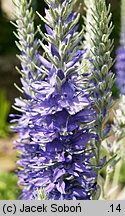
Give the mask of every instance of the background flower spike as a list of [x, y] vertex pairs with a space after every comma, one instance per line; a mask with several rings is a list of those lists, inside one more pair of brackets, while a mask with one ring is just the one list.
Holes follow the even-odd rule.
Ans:
[[[110, 4], [107, 9], [106, 1], [102, 0], [91, 0], [89, 1], [85, 1], [87, 9], [86, 22], [86, 33], [85, 40], [84, 44], [87, 49], [86, 53], [87, 53], [86, 57], [87, 59], [84, 65], [84, 58], [82, 64], [86, 71], [89, 70], [91, 83], [92, 87], [91, 88], [92, 100], [97, 113], [97, 119], [95, 122], [95, 129], [97, 136], [98, 134], [98, 139], [95, 143], [96, 153], [96, 164], [98, 168], [96, 173], [99, 173], [101, 169], [105, 164], [101, 158], [103, 145], [102, 146], [102, 141], [108, 136], [109, 132], [109, 126], [106, 125], [110, 107], [111, 107], [112, 103], [112, 99], [111, 95], [112, 95], [111, 89], [114, 82], [114, 76], [111, 71], [111, 67], [113, 64], [113, 59], [111, 58], [111, 54], [113, 46], [113, 41], [109, 38], [112, 31], [113, 27], [111, 20]], [[97, 182], [98, 184], [98, 179]]]

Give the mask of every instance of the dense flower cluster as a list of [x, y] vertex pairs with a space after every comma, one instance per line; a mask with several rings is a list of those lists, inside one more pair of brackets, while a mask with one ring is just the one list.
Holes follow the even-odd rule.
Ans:
[[[45, 52], [45, 57], [43, 57], [38, 53], [36, 57], [40, 60], [41, 64], [38, 68], [44, 74], [44, 78], [36, 73], [36, 79], [32, 79], [30, 83], [23, 79], [23, 86], [25, 99], [16, 99], [15, 105], [22, 111], [22, 115], [18, 120], [18, 126], [16, 126], [15, 131], [19, 133], [20, 138], [19, 138], [17, 146], [21, 153], [18, 163], [21, 167], [18, 173], [20, 184], [25, 185], [21, 197], [24, 199], [34, 199], [37, 190], [43, 187], [47, 195], [48, 199], [57, 200], [82, 200], [91, 199], [92, 193], [95, 189], [95, 180], [96, 176], [91, 164], [91, 159], [94, 158], [92, 140], [96, 138], [96, 134], [92, 131], [91, 124], [96, 118], [96, 114], [92, 107], [92, 103], [89, 94], [84, 87], [87, 77], [84, 78], [84, 74], [79, 76], [80, 64], [79, 65], [80, 60], [84, 55], [84, 51], [79, 49], [79, 43], [82, 37], [82, 31], [77, 33], [79, 14], [73, 11], [73, 6], [75, 1], [45, 0], [49, 8], [45, 10], [46, 15], [43, 19], [47, 33], [44, 35], [44, 39], [46, 39], [47, 45], [44, 45], [41, 41], [40, 43]], [[29, 93], [25, 90], [29, 88]], [[24, 67], [23, 70], [27, 72]]]

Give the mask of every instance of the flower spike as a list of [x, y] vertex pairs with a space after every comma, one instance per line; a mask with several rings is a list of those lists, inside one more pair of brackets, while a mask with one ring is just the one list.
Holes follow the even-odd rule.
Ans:
[[[79, 34], [77, 23], [78, 25], [79, 14], [73, 12], [73, 8], [75, 1], [46, 0], [48, 7], [45, 11], [46, 14], [44, 19], [40, 16], [45, 23], [46, 33], [45, 32], [46, 45], [40, 40], [40, 44], [44, 50], [44, 57], [39, 54], [39, 59], [41, 63], [40, 67], [40, 71], [46, 72], [46, 77], [39, 79], [35, 79], [29, 84], [32, 95], [29, 103], [18, 100], [16, 102], [19, 107], [25, 112], [18, 121], [18, 125], [15, 130], [19, 133], [20, 137], [18, 141], [19, 143], [17, 146], [21, 153], [20, 159], [17, 163], [22, 167], [18, 173], [19, 179], [19, 183], [24, 186], [23, 192], [21, 196], [22, 199], [34, 199], [34, 193], [36, 200], [37, 193], [35, 192], [43, 188], [48, 200], [81, 200], [92, 199], [92, 194], [96, 187], [95, 181], [96, 176], [90, 160], [96, 156], [93, 153], [93, 146], [92, 141], [97, 138], [96, 133], [92, 131], [91, 124], [96, 118], [96, 113], [91, 107], [91, 102], [89, 93], [82, 85], [82, 83], [86, 82], [86, 78], [79, 76], [80, 62], [84, 55], [85, 51], [81, 50], [79, 45], [82, 38], [83, 30]], [[27, 82], [22, 84], [27, 86]]]

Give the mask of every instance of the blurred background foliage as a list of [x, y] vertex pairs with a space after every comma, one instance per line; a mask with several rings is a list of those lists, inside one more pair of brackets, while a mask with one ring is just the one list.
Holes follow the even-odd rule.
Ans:
[[[13, 33], [15, 31], [15, 27], [10, 23], [10, 20], [14, 20], [14, 6], [11, 0], [0, 0], [0, 200], [5, 199], [16, 199], [20, 193], [20, 190], [17, 185], [17, 179], [14, 174], [16, 169], [15, 160], [16, 162], [16, 152], [14, 149], [13, 140], [15, 140], [15, 135], [8, 129], [9, 121], [9, 113], [15, 113], [11, 106], [14, 102], [14, 98], [19, 96], [18, 90], [14, 86], [15, 82], [19, 87], [20, 85], [19, 75], [15, 69], [15, 66], [18, 65], [19, 67], [19, 62], [15, 55], [19, 52], [14, 44], [16, 39]], [[114, 40], [114, 49], [112, 53], [113, 58], [115, 58], [115, 51], [119, 43], [120, 27], [120, 0], [107, 0], [107, 4], [111, 3], [112, 19], [114, 25], [114, 29], [111, 36]], [[39, 11], [44, 16], [44, 9], [46, 5], [43, 0], [32, 0], [32, 4], [34, 11]], [[78, 0], [76, 7], [80, 9], [79, 10], [82, 15], [85, 14], [84, 5], [84, 0]], [[114, 98], [117, 98], [118, 94], [118, 90], [115, 83], [112, 89]], [[121, 184], [125, 184], [125, 180], [124, 176], [125, 170], [125, 166], [122, 168], [123, 174], [120, 175], [120, 180]], [[37, 15], [35, 18], [35, 25], [41, 23], [41, 28], [45, 31], [43, 22], [42, 24], [40, 20]], [[80, 22], [81, 26], [83, 21], [81, 17]], [[112, 69], [115, 74], [114, 66]]]
[[6, 92], [2, 90], [0, 90], [0, 138], [3, 137], [1, 138], [8, 136], [9, 134], [8, 135], [9, 131], [9, 128], [7, 123], [7, 119], [10, 111], [10, 103], [6, 98]]
[[18, 188], [17, 183], [17, 176], [16, 178], [15, 173], [11, 172], [13, 173], [9, 172], [1, 172], [0, 175], [0, 200], [16, 200], [19, 196], [21, 192], [21, 189]]

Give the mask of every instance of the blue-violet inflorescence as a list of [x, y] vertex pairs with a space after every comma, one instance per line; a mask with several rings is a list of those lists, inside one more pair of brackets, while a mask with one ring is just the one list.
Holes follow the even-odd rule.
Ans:
[[121, 94], [125, 94], [125, 0], [121, 0], [121, 25], [120, 40], [120, 44], [116, 51], [116, 62], [115, 66], [116, 72], [116, 82], [120, 91]]
[[[44, 50], [44, 57], [37, 53], [37, 57], [41, 64], [36, 66], [39, 73], [36, 73], [36, 78], [32, 79], [30, 83], [26, 81], [29, 77], [25, 77], [22, 83], [25, 98], [16, 100], [16, 105], [22, 112], [21, 116], [17, 120], [18, 124], [15, 128], [15, 131], [19, 133], [19, 139], [17, 142], [17, 147], [21, 152], [20, 158], [18, 162], [20, 169], [18, 173], [19, 179], [19, 184], [23, 184], [24, 188], [21, 197], [23, 199], [34, 199], [34, 195], [38, 189], [43, 187], [49, 200], [86, 200], [91, 199], [93, 191], [95, 191], [95, 184], [96, 174], [91, 163], [91, 159], [95, 157], [93, 153], [93, 148], [92, 140], [96, 138], [96, 136], [91, 127], [91, 122], [96, 120], [96, 114], [92, 107], [92, 103], [90, 99], [90, 95], [84, 87], [84, 82], [86, 82], [86, 77], [79, 75], [80, 71], [80, 61], [84, 56], [85, 51], [80, 49], [80, 40], [82, 39], [83, 31], [79, 32], [77, 31], [78, 27], [79, 14], [73, 11], [73, 7], [76, 1], [66, 0], [45, 0], [49, 8], [45, 10], [46, 16], [43, 18], [40, 14], [40, 17], [45, 23], [46, 32], [43, 36], [43, 34], [39, 27], [40, 32], [46, 41], [46, 45], [40, 41], [41, 46]], [[23, 66], [23, 70], [27, 73], [27, 69]], [[27, 84], [30, 90], [28, 95], [27, 88]], [[34, 65], [34, 59], [32, 65]], [[21, 2], [26, 2], [25, 0]]]

